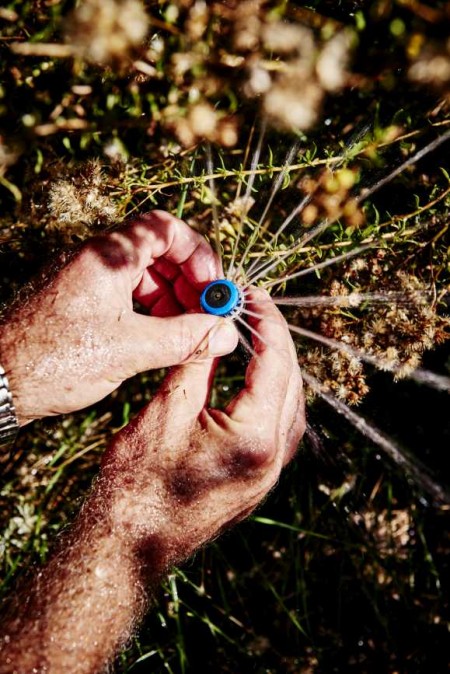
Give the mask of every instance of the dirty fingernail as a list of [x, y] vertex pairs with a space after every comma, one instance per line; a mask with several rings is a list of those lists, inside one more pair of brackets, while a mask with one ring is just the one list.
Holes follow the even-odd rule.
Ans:
[[236, 329], [232, 323], [228, 322], [223, 322], [213, 328], [209, 333], [208, 346], [208, 351], [210, 356], [215, 357], [227, 354], [234, 350], [237, 345], [238, 337]]

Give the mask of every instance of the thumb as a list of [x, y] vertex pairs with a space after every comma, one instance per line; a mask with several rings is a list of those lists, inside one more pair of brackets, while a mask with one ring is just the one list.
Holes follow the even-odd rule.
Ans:
[[193, 362], [172, 369], [156, 395], [153, 402], [160, 403], [167, 408], [170, 408], [170, 416], [173, 427], [180, 428], [192, 425], [197, 419], [203, 409], [208, 403], [212, 384], [218, 360], [206, 359], [199, 362]]
[[221, 356], [231, 352], [236, 348], [238, 341], [238, 332], [232, 321], [205, 314], [192, 314], [161, 318], [144, 316], [139, 314], [134, 314], [129, 347], [128, 353], [133, 357], [135, 368], [137, 372], [149, 369], [166, 367], [181, 364], [195, 360], [212, 358]]

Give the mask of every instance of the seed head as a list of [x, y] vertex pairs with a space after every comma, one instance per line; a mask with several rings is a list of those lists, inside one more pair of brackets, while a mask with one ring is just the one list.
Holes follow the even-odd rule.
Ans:
[[140, 0], [83, 0], [66, 21], [66, 41], [71, 44], [82, 57], [95, 63], [104, 64], [126, 61], [130, 57], [130, 52], [141, 44], [145, 37], [148, 29], [149, 23], [148, 17]]

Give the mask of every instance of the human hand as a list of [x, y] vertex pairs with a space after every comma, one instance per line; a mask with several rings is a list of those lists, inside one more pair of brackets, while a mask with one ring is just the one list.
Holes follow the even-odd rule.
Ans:
[[[162, 211], [153, 211], [111, 233], [88, 241], [75, 256], [58, 269], [4, 318], [0, 330], [0, 361], [7, 374], [20, 425], [41, 417], [74, 411], [95, 403], [117, 388], [123, 380], [141, 371], [182, 363], [205, 352], [213, 357], [233, 351], [237, 343], [237, 332], [230, 322], [205, 314], [184, 312], [199, 309], [199, 293], [206, 283], [216, 278], [220, 272], [217, 259], [209, 245], [201, 236], [180, 220]], [[144, 315], [133, 310], [133, 300], [138, 301], [151, 315]]]
[[255, 354], [247, 370], [245, 389], [223, 411], [208, 409], [207, 404], [214, 366], [212, 359], [189, 363], [173, 370], [154, 399], [128, 426], [118, 433], [103, 460], [99, 478], [72, 528], [66, 532], [56, 553], [47, 566], [34, 576], [30, 586], [21, 586], [11, 618], [2, 622], [0, 633], [0, 672], [7, 674], [45, 670], [49, 674], [69, 671], [73, 674], [92, 674], [104, 670], [127, 640], [146, 610], [148, 590], [156, 588], [164, 572], [172, 565], [188, 557], [194, 550], [251, 511], [277, 481], [282, 466], [293, 456], [305, 425], [302, 386], [295, 350], [285, 321], [265, 292], [253, 290], [249, 307], [262, 318], [250, 322], [261, 338], [254, 339]]
[[163, 572], [167, 566], [180, 561], [223, 529], [250, 513], [277, 481], [282, 467], [293, 456], [305, 427], [304, 404], [301, 378], [295, 350], [287, 325], [282, 316], [263, 290], [252, 290], [249, 306], [262, 317], [248, 320], [261, 338], [254, 338], [255, 354], [247, 369], [245, 387], [224, 411], [208, 408], [208, 399], [214, 367], [212, 361], [194, 362], [172, 370], [152, 402], [126, 427], [116, 436], [103, 461], [96, 500], [104, 503], [115, 536], [124, 538], [124, 548], [145, 557], [154, 574], [156, 566]]

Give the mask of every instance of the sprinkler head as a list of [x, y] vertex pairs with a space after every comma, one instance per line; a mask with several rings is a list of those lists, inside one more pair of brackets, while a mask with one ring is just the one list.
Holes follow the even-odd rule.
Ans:
[[200, 303], [203, 310], [207, 313], [218, 316], [227, 317], [232, 317], [238, 314], [243, 304], [241, 292], [237, 286], [231, 281], [225, 279], [221, 279], [209, 283], [204, 289], [200, 298]]

